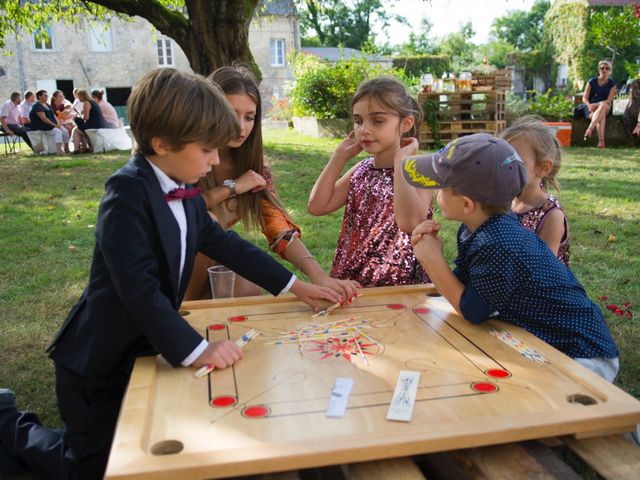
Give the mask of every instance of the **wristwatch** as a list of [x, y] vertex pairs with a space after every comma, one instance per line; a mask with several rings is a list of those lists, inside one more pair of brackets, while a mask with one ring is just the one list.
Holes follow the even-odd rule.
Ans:
[[236, 191], [236, 181], [233, 179], [227, 179], [223, 181], [222, 186], [223, 186], [229, 189], [230, 193], [229, 197], [230, 199], [235, 198], [237, 194]]

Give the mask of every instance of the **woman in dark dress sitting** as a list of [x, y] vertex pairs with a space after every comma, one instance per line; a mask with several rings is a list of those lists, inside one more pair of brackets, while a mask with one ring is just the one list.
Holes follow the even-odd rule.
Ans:
[[585, 141], [591, 137], [594, 129], [597, 131], [599, 148], [605, 148], [605, 136], [606, 118], [612, 106], [613, 99], [617, 91], [616, 82], [610, 76], [612, 69], [612, 63], [608, 60], [601, 60], [598, 65], [599, 75], [590, 79], [587, 84], [583, 96], [583, 102], [587, 106], [588, 116], [591, 121], [589, 126], [586, 130], [584, 136]]
[[84, 89], [77, 92], [78, 98], [83, 104], [82, 117], [76, 117], [75, 122], [77, 126], [74, 129], [72, 134], [74, 146], [74, 153], [84, 153], [93, 151], [89, 138], [85, 132], [88, 129], [98, 129], [105, 128], [105, 122], [99, 106], [88, 94]]

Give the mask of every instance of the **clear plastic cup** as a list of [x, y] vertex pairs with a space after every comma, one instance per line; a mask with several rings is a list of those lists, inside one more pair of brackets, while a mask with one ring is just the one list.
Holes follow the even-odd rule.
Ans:
[[213, 299], [226, 298], [233, 298], [235, 295], [235, 286], [236, 276], [235, 272], [222, 265], [216, 265], [208, 268], [212, 297]]

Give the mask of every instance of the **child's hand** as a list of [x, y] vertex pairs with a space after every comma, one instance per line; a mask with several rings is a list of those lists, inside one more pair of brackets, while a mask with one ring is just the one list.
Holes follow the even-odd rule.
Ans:
[[396, 154], [396, 158], [403, 159], [409, 156], [417, 155], [419, 145], [418, 141], [414, 136], [409, 138], [402, 138], [400, 146], [401, 146], [400, 150]]
[[360, 153], [363, 149], [359, 142], [356, 139], [354, 130], [337, 146], [334, 155], [334, 157], [338, 158], [346, 163], [349, 160], [353, 158]]
[[346, 301], [346, 298], [339, 295], [331, 288], [315, 285], [296, 279], [290, 291], [303, 302], [311, 306], [315, 311], [319, 311], [321, 308], [318, 300], [327, 300], [333, 304]]
[[413, 230], [411, 240], [412, 246], [414, 246], [420, 241], [421, 241], [423, 236], [428, 235], [433, 236], [437, 236], [440, 229], [440, 225], [437, 221], [433, 220], [426, 220], [417, 225], [416, 228]]
[[443, 248], [442, 241], [438, 235], [440, 229], [440, 225], [438, 222], [431, 220], [426, 220], [417, 226], [412, 233], [411, 241], [416, 258], [422, 263], [428, 262], [431, 257], [435, 255], [443, 256]]
[[256, 172], [252, 170], [248, 170], [236, 179], [236, 190], [237, 194], [242, 194], [251, 191], [251, 193], [266, 189], [267, 183], [265, 178]]
[[314, 282], [314, 284], [332, 289], [336, 294], [343, 298], [345, 303], [351, 301], [358, 296], [357, 290], [362, 287], [358, 282], [351, 280], [344, 280], [333, 278], [324, 273], [323, 277]]
[[210, 343], [204, 351], [194, 362], [192, 366], [197, 368], [207, 365], [212, 365], [216, 368], [221, 369], [231, 365], [240, 359], [244, 357], [243, 353], [240, 347], [230, 340], [224, 340], [216, 342]]

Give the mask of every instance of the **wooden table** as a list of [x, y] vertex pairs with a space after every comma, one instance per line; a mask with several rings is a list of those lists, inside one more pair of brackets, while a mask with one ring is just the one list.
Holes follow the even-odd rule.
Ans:
[[[333, 312], [329, 316], [312, 318], [312, 310], [289, 295], [278, 299], [263, 297], [184, 303], [184, 316], [210, 340], [237, 339], [253, 327], [263, 334], [244, 346], [245, 358], [231, 368], [215, 371], [206, 378], [196, 379], [190, 369], [173, 369], [161, 358], [148, 357], [137, 360], [121, 411], [107, 471], [107, 478], [201, 479], [245, 475], [390, 458], [498, 444], [545, 437], [572, 435], [586, 437], [632, 430], [640, 420], [640, 402], [520, 328], [494, 320], [475, 326], [460, 318], [432, 287], [411, 286], [368, 289], [351, 305]], [[400, 369], [420, 372], [421, 377], [411, 422], [387, 421], [386, 415]], [[349, 377], [355, 380], [344, 418], [330, 418], [324, 415], [336, 377]]]

